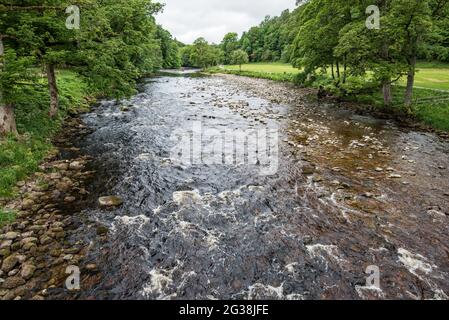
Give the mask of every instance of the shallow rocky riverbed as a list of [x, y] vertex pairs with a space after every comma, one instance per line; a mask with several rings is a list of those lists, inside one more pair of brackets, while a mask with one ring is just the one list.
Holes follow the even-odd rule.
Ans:
[[[223, 75], [208, 77], [158, 77], [142, 82], [140, 93], [127, 102], [104, 101], [73, 128], [87, 131], [72, 145], [63, 142], [59, 156], [43, 164], [43, 171], [21, 187], [21, 199], [7, 205], [20, 211], [17, 221], [4, 229], [0, 241], [1, 283], [0, 298], [99, 299], [448, 299], [449, 288], [449, 142], [433, 134], [400, 127], [393, 122], [356, 114], [352, 111], [316, 99], [313, 91], [264, 80]], [[204, 129], [235, 132], [274, 131], [279, 143], [267, 149], [276, 151], [274, 171], [264, 172], [260, 152], [257, 162], [243, 161], [230, 164], [225, 154], [218, 153], [219, 162], [210, 160], [217, 153], [203, 155], [200, 162], [186, 163], [177, 158], [178, 139], [199, 122]], [[81, 290], [70, 292], [63, 287], [67, 265], [78, 265], [81, 270]], [[366, 268], [375, 265], [380, 271], [380, 288], [366, 285]], [[117, 206], [101, 207], [97, 198], [111, 194], [120, 198], [102, 198], [104, 204], [117, 199]], [[249, 151], [235, 142], [232, 149]], [[194, 135], [180, 144], [191, 145]], [[202, 141], [207, 150], [210, 141]]]

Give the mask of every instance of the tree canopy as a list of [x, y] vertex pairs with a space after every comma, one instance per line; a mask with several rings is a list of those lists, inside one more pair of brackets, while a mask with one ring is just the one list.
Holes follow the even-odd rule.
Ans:
[[[161, 67], [174, 68], [181, 66], [177, 43], [168, 32], [155, 23], [154, 15], [162, 9], [162, 5], [152, 0], [131, 0], [124, 2], [112, 0], [79, 0], [75, 6], [68, 0], [28, 0], [24, 1], [12, 0], [2, 0], [0, 7], [0, 67], [0, 113], [13, 114], [15, 90], [24, 84], [28, 85], [38, 82], [33, 76], [40, 67], [47, 76], [50, 101], [49, 115], [54, 118], [58, 112], [58, 103], [57, 68], [71, 68], [85, 77], [92, 89], [102, 94], [119, 98], [134, 93], [136, 80], [143, 75], [150, 73]], [[13, 132], [14, 125], [0, 123], [1, 133]], [[8, 123], [15, 120], [8, 118]]]

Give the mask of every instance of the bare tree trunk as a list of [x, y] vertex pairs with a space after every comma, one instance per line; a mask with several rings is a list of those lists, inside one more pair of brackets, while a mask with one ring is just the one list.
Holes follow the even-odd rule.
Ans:
[[338, 59], [336, 62], [336, 69], [338, 81], [340, 81], [341, 76], [340, 73], [340, 67]]
[[[3, 100], [3, 94], [0, 90], [0, 136], [4, 136], [11, 133], [15, 135], [18, 135], [15, 118], [13, 106], [5, 103], [1, 100]], [[4, 48], [2, 38], [0, 35], [0, 72], [2, 72], [5, 64], [4, 59]]]
[[391, 89], [391, 85], [390, 81], [384, 82], [382, 90], [383, 94], [384, 105], [389, 106], [390, 106], [392, 102]]
[[407, 79], [407, 84], [405, 96], [405, 105], [408, 109], [408, 111], [412, 111], [410, 109], [412, 105], [413, 93], [414, 83], [415, 79], [416, 65], [416, 61], [417, 59], [415, 54], [411, 59], [410, 57], [409, 65], [409, 69]]
[[[391, 89], [391, 77], [389, 76], [384, 79], [382, 84], [383, 88], [382, 88], [384, 104], [386, 106], [390, 106], [392, 102]], [[389, 49], [388, 45], [385, 41], [383, 44], [382, 53], [382, 57], [384, 61], [388, 61], [389, 59]]]
[[337, 80], [335, 84], [335, 85], [338, 89], [340, 86], [341, 79], [340, 64], [338, 60], [336, 62], [336, 68]]
[[51, 64], [51, 63], [46, 66], [47, 70], [47, 74], [49, 90], [50, 94], [50, 108], [49, 115], [52, 119], [53, 118], [57, 115], [59, 103], [58, 95], [58, 91], [55, 73], [55, 68], [54, 64]]
[[0, 136], [4, 136], [11, 133], [17, 136], [18, 135], [15, 118], [13, 106], [7, 104], [5, 105], [0, 105]]

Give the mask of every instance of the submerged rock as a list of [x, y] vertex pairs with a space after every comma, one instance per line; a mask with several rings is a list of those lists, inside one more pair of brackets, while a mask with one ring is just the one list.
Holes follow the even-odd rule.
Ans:
[[101, 197], [98, 199], [100, 206], [105, 207], [117, 207], [122, 205], [123, 204], [123, 200], [121, 197], [117, 196], [104, 196], [106, 197]]

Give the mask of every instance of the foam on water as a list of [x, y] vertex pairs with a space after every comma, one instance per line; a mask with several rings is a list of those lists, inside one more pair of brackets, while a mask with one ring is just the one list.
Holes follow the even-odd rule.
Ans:
[[338, 264], [342, 264], [346, 262], [346, 260], [340, 257], [338, 247], [334, 245], [333, 245], [314, 244], [316, 245], [310, 245], [306, 246], [307, 252], [312, 258], [316, 258], [320, 259], [326, 263], [326, 266], [328, 266], [328, 259], [330, 258], [337, 262]]
[[179, 206], [184, 205], [190, 203], [199, 203], [203, 200], [198, 190], [193, 190], [195, 191], [184, 191], [174, 192], [173, 195], [173, 201]]
[[[437, 271], [438, 267], [428, 261], [428, 259], [421, 255], [412, 253], [406, 249], [400, 248], [398, 251], [399, 257], [399, 262], [403, 264], [408, 270], [408, 271], [427, 284], [434, 293], [434, 299], [439, 300], [448, 300], [449, 298], [447, 294], [442, 290], [438, 286], [432, 279], [447, 279], [447, 274], [441, 273]], [[415, 296], [414, 295], [409, 292], [410, 296]]]
[[427, 262], [426, 263], [427, 259], [421, 255], [412, 253], [405, 249], [401, 248], [398, 251], [399, 256], [399, 260], [411, 273], [420, 278], [423, 273], [427, 275], [431, 273], [437, 267]]
[[172, 277], [167, 276], [165, 271], [154, 269], [150, 271], [150, 283], [144, 286], [142, 290], [143, 295], [148, 297], [156, 294], [158, 295], [157, 299], [163, 300], [173, 298], [173, 295], [168, 296], [163, 293], [165, 289], [173, 283]]
[[246, 299], [254, 300], [258, 299], [283, 300], [304, 300], [304, 295], [295, 293], [286, 295], [284, 291], [284, 282], [278, 287], [273, 286], [260, 283], [256, 283], [248, 287], [248, 288], [245, 292]]

